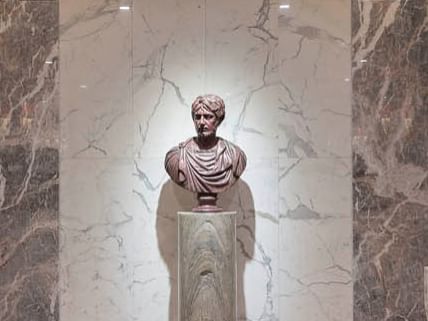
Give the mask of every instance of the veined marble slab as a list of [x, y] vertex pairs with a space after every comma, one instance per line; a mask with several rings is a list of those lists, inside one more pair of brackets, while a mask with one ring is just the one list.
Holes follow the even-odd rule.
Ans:
[[281, 84], [283, 89], [278, 106], [279, 164], [280, 234], [280, 320], [306, 321], [311, 320], [352, 320], [353, 303], [352, 298], [352, 248], [351, 147], [350, 62], [350, 2], [338, 0], [321, 1], [305, 0], [301, 1], [281, 1], [278, 8], [279, 52]]
[[342, 0], [332, 0], [326, 1], [307, 0], [295, 2], [281, 2], [278, 26], [279, 30], [279, 42], [281, 81], [284, 91], [279, 105], [280, 115], [280, 150], [282, 156], [292, 158], [308, 157], [313, 158], [336, 157], [349, 158], [351, 153], [349, 132], [351, 124], [350, 99], [351, 91], [350, 72], [350, 3]]
[[180, 1], [163, 1], [159, 3], [148, 0], [135, 2], [133, 9], [133, 56], [132, 60], [133, 72], [133, 109], [135, 133], [134, 140], [135, 146], [134, 151], [135, 157], [163, 157], [169, 148], [195, 134], [194, 128], [190, 114], [190, 107], [195, 97], [203, 93], [203, 62], [202, 58], [204, 6], [202, 0]]
[[104, 1], [100, 0], [90, 1], [80, 0], [78, 1], [62, 1], [60, 8], [61, 34], [60, 40], [61, 46], [61, 153], [63, 158], [106, 158], [113, 157], [117, 158], [132, 157], [132, 150], [133, 124], [131, 114], [131, 68], [132, 42], [131, 31], [132, 11], [119, 9], [127, 3], [119, 1]]
[[59, 161], [58, 142], [59, 117], [58, 98], [58, 5], [55, 1], [41, 2], [6, 0], [0, 3], [0, 141], [0, 319], [5, 321], [42, 320], [57, 321], [59, 317], [58, 282], [58, 174]]
[[426, 125], [428, 117], [427, 101], [428, 93], [427, 65], [428, 26], [427, 1], [352, 1], [353, 115], [353, 144], [354, 162], [353, 166], [354, 232], [354, 260], [355, 268], [354, 291], [354, 321], [387, 319], [426, 320], [423, 298], [423, 267], [428, 264], [428, 181], [427, 177], [428, 161], [428, 130]]

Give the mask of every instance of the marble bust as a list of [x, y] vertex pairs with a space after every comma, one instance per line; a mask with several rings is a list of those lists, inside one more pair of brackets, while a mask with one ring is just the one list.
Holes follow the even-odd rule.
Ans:
[[216, 136], [216, 130], [223, 120], [225, 116], [225, 105], [223, 99], [215, 95], [204, 95], [196, 98], [192, 105], [191, 113], [197, 134], [197, 136], [188, 139], [177, 146], [172, 148], [166, 155], [165, 160], [165, 169], [171, 178], [175, 183], [188, 190], [198, 194], [199, 206], [193, 211], [218, 211], [222, 210], [216, 206], [216, 199], [217, 193], [224, 191], [234, 184], [244, 171], [246, 164], [246, 157], [243, 151], [239, 147], [220, 137]]

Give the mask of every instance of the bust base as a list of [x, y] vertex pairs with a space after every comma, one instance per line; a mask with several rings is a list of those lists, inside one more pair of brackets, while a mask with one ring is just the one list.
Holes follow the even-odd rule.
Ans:
[[217, 194], [215, 193], [199, 193], [197, 194], [198, 206], [192, 209], [193, 212], [203, 212], [208, 213], [206, 212], [212, 213], [221, 212], [223, 208], [221, 208], [216, 205], [217, 199]]

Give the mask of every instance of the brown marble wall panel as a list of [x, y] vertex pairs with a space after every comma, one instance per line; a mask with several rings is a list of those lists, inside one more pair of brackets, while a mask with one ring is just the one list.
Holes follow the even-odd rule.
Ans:
[[352, 0], [353, 107], [353, 192], [354, 214], [354, 321], [397, 320], [421, 321], [426, 319], [423, 297], [423, 266], [428, 266], [428, 20], [426, 0], [380, 1]]
[[0, 321], [49, 321], [58, 320], [57, 270], [58, 256], [58, 130], [59, 121], [57, 80], [58, 68], [58, 4], [53, 1], [27, 1], [5, 0], [0, 2], [0, 185]]

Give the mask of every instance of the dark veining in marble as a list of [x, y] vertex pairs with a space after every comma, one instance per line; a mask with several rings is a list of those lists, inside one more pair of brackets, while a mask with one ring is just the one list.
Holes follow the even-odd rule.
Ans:
[[359, 18], [360, 17], [360, 13], [359, 2], [357, 1], [352, 1], [351, 4], [351, 17], [353, 17], [351, 21], [352, 25], [351, 26], [351, 33], [352, 38], [355, 38], [356, 35], [361, 26], [361, 22]]
[[352, 10], [353, 60], [353, 143], [354, 161], [353, 165], [354, 237], [354, 321], [400, 320], [419, 321], [426, 320], [423, 301], [423, 266], [428, 265], [428, 74], [428, 20], [426, 0], [390, 1], [371, 1], [353, 0]]
[[0, 158], [2, 175], [4, 179], [4, 200], [0, 216], [0, 320], [58, 320], [57, 280], [58, 276], [57, 268], [58, 254], [58, 150], [50, 148], [41, 148], [36, 153], [33, 169], [25, 192], [18, 201], [17, 197], [21, 195], [22, 183], [26, 178], [31, 152], [29, 146], [16, 145], [0, 148]]
[[354, 272], [354, 320], [368, 321], [373, 320], [409, 320], [420, 321], [425, 320], [425, 314], [423, 302], [423, 267], [428, 264], [428, 207], [407, 201], [403, 195], [398, 195], [394, 198], [388, 198], [377, 196], [371, 186], [371, 182], [364, 179], [356, 179], [354, 187], [354, 256], [356, 265]]
[[35, 135], [42, 138], [45, 142], [51, 146], [55, 144], [57, 140], [58, 119], [57, 96], [56, 88], [57, 84], [56, 78], [58, 66], [57, 50], [58, 34], [58, 4], [49, 2], [31, 2], [12, 0], [7, 0], [0, 3], [0, 63], [0, 138], [8, 143], [13, 144], [25, 143], [33, 141]]
[[58, 33], [58, 5], [55, 0], [42, 2], [7, 0], [0, 3], [0, 156], [0, 320], [5, 321], [59, 321], [58, 282], [58, 100], [57, 80], [58, 62], [57, 55]]

